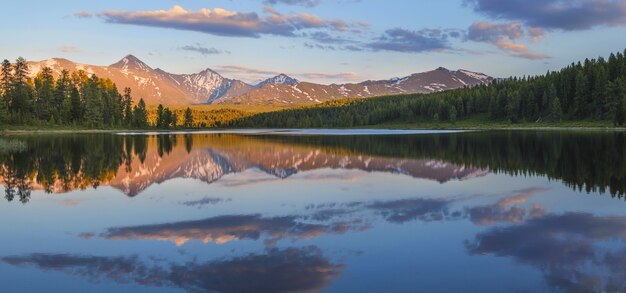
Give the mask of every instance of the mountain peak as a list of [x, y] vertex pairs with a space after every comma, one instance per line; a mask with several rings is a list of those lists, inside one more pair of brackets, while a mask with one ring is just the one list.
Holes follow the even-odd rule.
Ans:
[[148, 71], [152, 70], [150, 67], [138, 58], [131, 54], [128, 54], [123, 58], [119, 61], [109, 66], [115, 68], [119, 68], [123, 70], [127, 70], [131, 69], [143, 71]]
[[261, 82], [256, 86], [261, 87], [268, 84], [272, 84], [277, 85], [275, 84], [292, 85], [296, 85], [300, 82], [298, 80], [291, 77], [285, 74], [281, 74], [265, 80]]
[[214, 75], [222, 77], [219, 73], [209, 68], [207, 68], [198, 73], [198, 75], [210, 75], [208, 76]]

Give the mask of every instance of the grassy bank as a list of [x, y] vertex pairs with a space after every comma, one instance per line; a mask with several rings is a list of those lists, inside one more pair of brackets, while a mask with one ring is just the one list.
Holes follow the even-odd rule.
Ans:
[[496, 122], [478, 118], [476, 119], [471, 119], [454, 122], [413, 121], [415, 122], [399, 121], [393, 121], [367, 127], [357, 127], [360, 128], [388, 129], [446, 129], [469, 130], [507, 129], [557, 129], [561, 130], [570, 129], [595, 129], [626, 130], [626, 127], [614, 127], [613, 124], [607, 121], [564, 121], [559, 123], [555, 122], [531, 122], [511, 123], [507, 121], [500, 121]]

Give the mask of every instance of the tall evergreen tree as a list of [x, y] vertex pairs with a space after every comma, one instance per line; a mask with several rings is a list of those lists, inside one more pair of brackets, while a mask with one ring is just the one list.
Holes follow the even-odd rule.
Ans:
[[98, 87], [99, 82], [97, 77], [94, 74], [91, 79], [87, 83], [83, 91], [84, 92], [83, 96], [85, 97], [85, 112], [84, 116], [85, 124], [90, 127], [101, 127], [103, 122], [103, 115], [102, 90]]
[[192, 110], [188, 107], [187, 107], [184, 113], [184, 118], [183, 127], [188, 129], [193, 127], [193, 119]]
[[5, 59], [2, 63], [1, 67], [0, 78], [0, 93], [2, 98], [2, 102], [7, 110], [7, 112], [11, 104], [11, 95], [9, 94], [11, 90], [13, 77], [13, 67], [9, 60]]
[[16, 61], [14, 67], [14, 71], [10, 89], [11, 101], [11, 110], [17, 113], [23, 123], [30, 118], [33, 94], [32, 89], [27, 82], [27, 80], [29, 69], [25, 59], [20, 56]]
[[146, 105], [143, 99], [142, 98], [134, 108], [132, 116], [134, 121], [133, 126], [140, 129], [144, 129], [148, 127], [148, 116], [147, 112]]
[[77, 122], [82, 121], [83, 113], [83, 103], [82, 103], [80, 94], [78, 89], [76, 86], [72, 86], [71, 90], [70, 91], [70, 103], [71, 107], [70, 114], [71, 112], [70, 119], [73, 122]]
[[164, 108], [162, 104], [159, 104], [157, 108], [156, 125], [157, 128], [163, 128], [165, 123], [164, 110]]
[[607, 107], [609, 110], [607, 114], [610, 118], [615, 126], [623, 126], [625, 117], [624, 100], [626, 97], [626, 85], [620, 77], [617, 80], [609, 82], [607, 88], [607, 99], [608, 103]]
[[56, 82], [54, 93], [54, 98], [51, 107], [56, 120], [61, 121], [68, 124], [71, 120], [71, 101], [70, 97], [72, 85], [69, 71], [63, 69], [60, 75]]
[[34, 103], [35, 109], [35, 113], [38, 119], [44, 121], [50, 120], [51, 116], [51, 112], [58, 108], [56, 106], [54, 100], [54, 78], [52, 75], [52, 69], [48, 67], [43, 67], [41, 71], [37, 75], [34, 80], [35, 88], [35, 99]]
[[132, 100], [131, 93], [131, 89], [128, 87], [124, 89], [124, 94], [122, 100], [122, 108], [124, 119], [124, 126], [129, 127], [132, 125], [133, 121]]

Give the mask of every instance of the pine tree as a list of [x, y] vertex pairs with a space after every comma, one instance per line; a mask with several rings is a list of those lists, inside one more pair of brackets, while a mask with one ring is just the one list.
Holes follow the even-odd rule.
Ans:
[[609, 82], [607, 86], [608, 105], [607, 106], [608, 110], [607, 115], [612, 121], [615, 126], [623, 126], [625, 117], [624, 100], [626, 97], [626, 91], [625, 84], [620, 77], [615, 82]]
[[2, 125], [8, 122], [8, 118], [9, 114], [8, 109], [5, 103], [1, 101], [0, 102], [0, 125]]
[[23, 122], [29, 118], [31, 111], [33, 93], [30, 87], [27, 83], [27, 78], [29, 71], [29, 69], [25, 59], [20, 56], [16, 61], [14, 67], [14, 71], [10, 89], [11, 101], [11, 109], [18, 114]]
[[518, 92], [513, 92], [515, 93], [511, 94], [507, 102], [506, 110], [506, 114], [509, 121], [509, 122], [513, 123], [517, 123], [519, 121], [520, 103], [520, 97]]
[[0, 86], [0, 93], [2, 98], [2, 102], [5, 106], [6, 110], [8, 110], [11, 104], [11, 97], [10, 93], [12, 85], [13, 75], [13, 68], [10, 62], [5, 59], [2, 63], [1, 67]]
[[579, 70], [576, 76], [575, 104], [575, 110], [574, 111], [577, 118], [583, 118], [587, 117], [588, 113], [587, 108], [586, 98], [588, 86], [588, 81], [583, 71]]
[[193, 127], [193, 119], [192, 110], [188, 107], [187, 107], [184, 113], [184, 118], [183, 127], [188, 129]]
[[553, 122], [561, 122], [562, 120], [562, 109], [561, 105], [560, 100], [557, 96], [552, 99], [552, 103], [550, 107], [550, 116]]
[[140, 100], [133, 110], [133, 115], [132, 113], [134, 124], [133, 122], [133, 127], [141, 129], [147, 128], [148, 126], [148, 119], [147, 114], [146, 105], [143, 99], [140, 99]]
[[86, 126], [93, 127], [101, 127], [103, 122], [103, 113], [102, 92], [98, 85], [99, 82], [97, 77], [94, 74], [91, 79], [87, 83], [84, 90], [85, 108], [84, 121]]
[[164, 108], [162, 104], [159, 104], [157, 108], [156, 127], [159, 128], [163, 128], [164, 126]]
[[81, 99], [80, 94], [78, 90], [74, 85], [71, 89], [70, 96], [70, 120], [73, 122], [77, 122], [82, 121], [83, 111], [83, 105]]
[[59, 109], [55, 106], [54, 99], [54, 79], [52, 75], [52, 70], [48, 67], [43, 67], [41, 71], [37, 75], [34, 82], [35, 84], [35, 110], [36, 116], [39, 120], [48, 121], [52, 117], [51, 112], [55, 109]]
[[124, 94], [122, 100], [123, 113], [124, 121], [124, 126], [129, 127], [131, 127], [133, 121], [132, 100], [131, 93], [131, 89], [127, 87], [127, 88], [124, 89]]
[[68, 123], [71, 121], [71, 98], [70, 100], [71, 88], [72, 86], [69, 72], [63, 69], [59, 78], [56, 82], [54, 94], [54, 98], [52, 102], [53, 116], [56, 116], [56, 120], [61, 121]]
[[449, 111], [449, 118], [450, 122], [455, 123], [457, 122], [457, 111], [455, 107], [454, 106], [450, 106]]

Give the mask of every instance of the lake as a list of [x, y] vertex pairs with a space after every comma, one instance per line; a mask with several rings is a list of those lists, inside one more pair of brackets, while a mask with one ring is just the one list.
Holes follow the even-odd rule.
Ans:
[[2, 292], [575, 292], [626, 291], [626, 138], [623, 132], [493, 131], [459, 132], [415, 132], [294, 130], [184, 133], [39, 135], [16, 135], [0, 137], [1, 223], [0, 279]]

